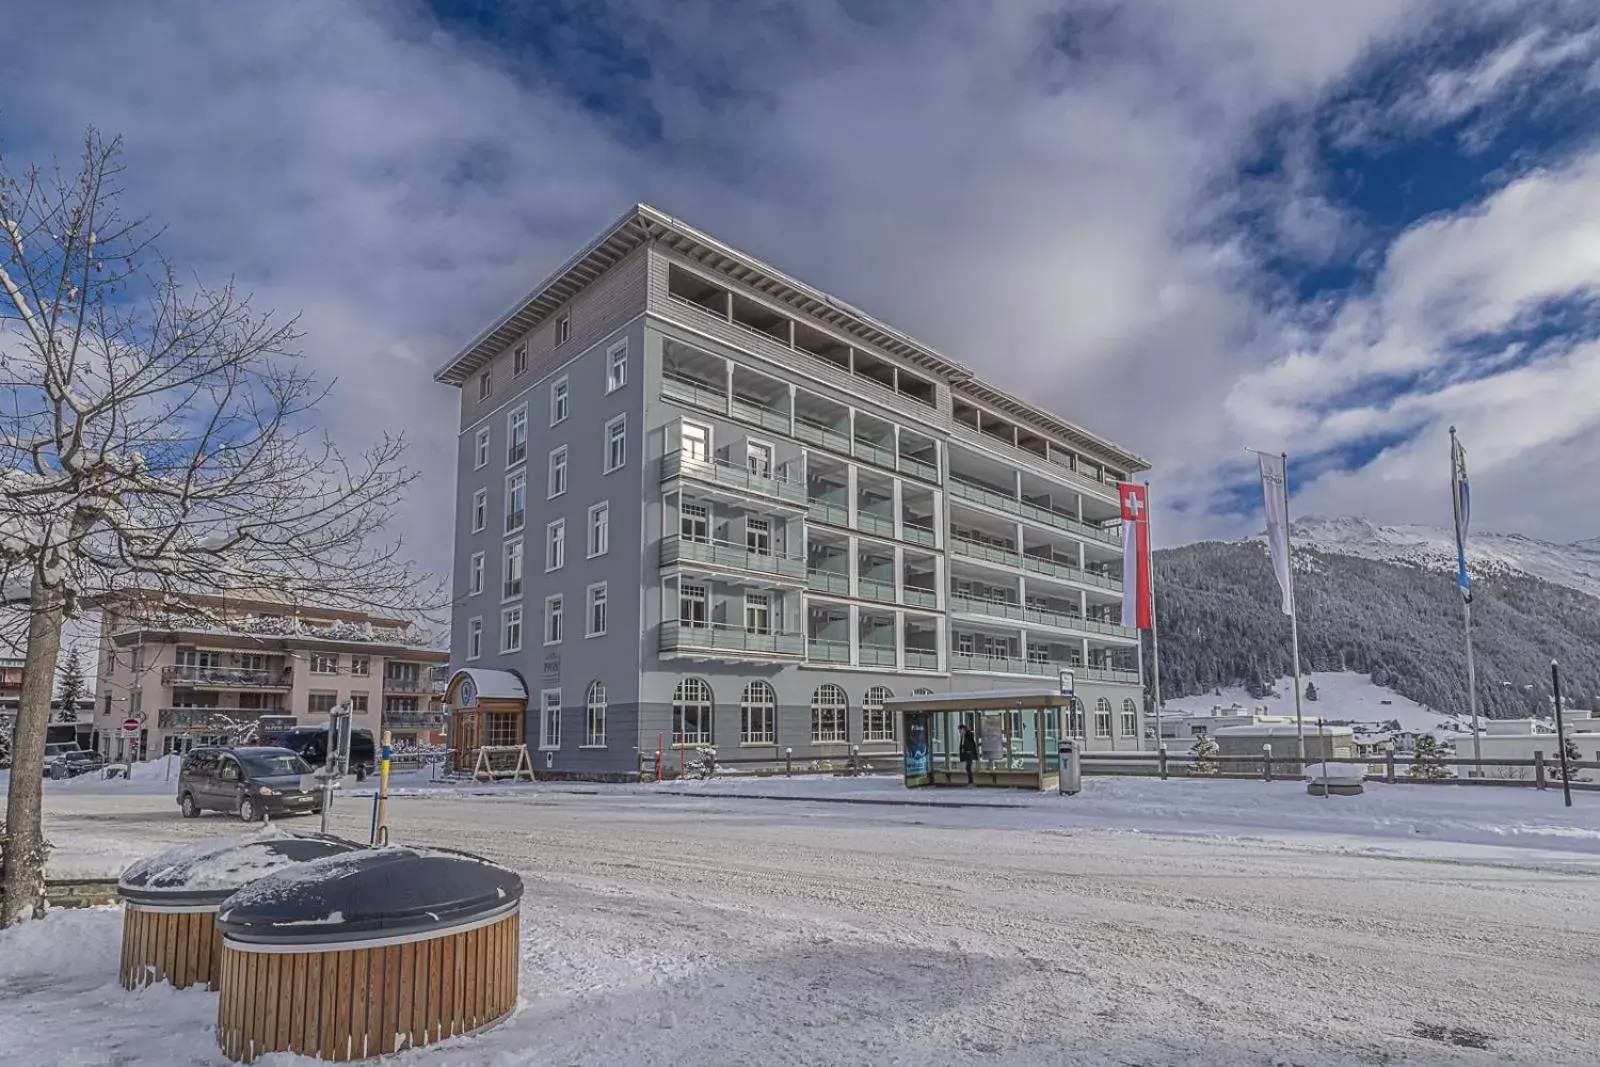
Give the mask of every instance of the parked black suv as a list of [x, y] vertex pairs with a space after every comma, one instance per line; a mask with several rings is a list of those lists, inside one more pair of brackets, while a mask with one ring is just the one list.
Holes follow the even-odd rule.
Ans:
[[[315, 768], [324, 766], [327, 759], [329, 728], [325, 725], [299, 727], [278, 736], [273, 744], [294, 751]], [[352, 728], [351, 735], [349, 770], [359, 781], [376, 772], [377, 760], [376, 744], [372, 731], [362, 728]]]
[[194, 748], [185, 755], [181, 766], [177, 797], [184, 817], [193, 818], [208, 810], [236, 814], [246, 822], [257, 822], [266, 815], [321, 814], [322, 792], [312, 776], [312, 768], [296, 752], [280, 747], [232, 747], [207, 746]]

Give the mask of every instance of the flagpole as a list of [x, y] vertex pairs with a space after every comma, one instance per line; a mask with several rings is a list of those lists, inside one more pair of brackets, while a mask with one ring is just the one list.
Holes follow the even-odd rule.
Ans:
[[1158, 627], [1155, 604], [1153, 557], [1153, 533], [1149, 485], [1145, 480], [1146, 568], [1149, 576], [1151, 632], [1152, 638], [1152, 682], [1157, 744], [1160, 745], [1163, 706], [1161, 684]]
[[[1476, 694], [1474, 654], [1471, 627], [1470, 594], [1466, 588], [1462, 588], [1464, 631], [1465, 635], [1469, 704], [1473, 735], [1473, 756], [1478, 777], [1483, 777], [1478, 704]], [[1459, 559], [1464, 570], [1464, 541], [1463, 516], [1461, 512], [1459, 445], [1456, 434], [1456, 428], [1452, 425], [1449, 430], [1451, 441], [1451, 483]]]
[[[1297, 615], [1298, 611], [1297, 600], [1294, 595], [1294, 582], [1292, 564], [1292, 539], [1290, 535], [1289, 497], [1287, 452], [1281, 454], [1284, 475], [1283, 480], [1284, 547], [1286, 553], [1291, 612], [1291, 643], [1298, 756], [1300, 773], [1304, 774], [1306, 755], [1301, 690], [1301, 681]], [[1326, 762], [1328, 754], [1324, 751], [1321, 758]]]

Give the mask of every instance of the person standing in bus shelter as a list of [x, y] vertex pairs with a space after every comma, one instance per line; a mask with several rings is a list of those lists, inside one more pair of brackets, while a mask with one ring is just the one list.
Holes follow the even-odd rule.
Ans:
[[959, 728], [960, 735], [958, 758], [965, 768], [967, 783], [971, 787], [974, 783], [974, 764], [978, 757], [978, 747], [976, 739], [967, 724], [961, 724]]

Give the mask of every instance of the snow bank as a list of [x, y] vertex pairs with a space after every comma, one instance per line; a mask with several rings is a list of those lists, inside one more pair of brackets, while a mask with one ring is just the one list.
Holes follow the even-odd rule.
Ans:
[[1330, 762], [1307, 765], [1304, 774], [1305, 779], [1311, 781], [1321, 781], [1325, 779], [1331, 782], [1360, 782], [1364, 780], [1366, 772], [1365, 766], [1359, 764]]

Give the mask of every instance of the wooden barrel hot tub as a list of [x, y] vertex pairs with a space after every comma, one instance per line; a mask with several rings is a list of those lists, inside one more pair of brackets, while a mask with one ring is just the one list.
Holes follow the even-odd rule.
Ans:
[[518, 1001], [520, 880], [514, 873], [473, 856], [451, 851], [385, 847], [315, 861], [255, 882], [224, 902], [216, 920], [223, 939], [217, 1037], [225, 1055], [246, 1062], [271, 1052], [287, 1051], [331, 1061], [350, 1061], [420, 1046], [485, 1028], [506, 1016]]
[[356, 844], [329, 837], [290, 834], [270, 827], [256, 834], [216, 838], [177, 848], [136, 863], [124, 873], [118, 884], [118, 894], [125, 905], [120, 980], [130, 991], [163, 980], [180, 989], [197, 984], [217, 989], [216, 963], [222, 951], [214, 916], [222, 902], [251, 880], [295, 864], [356, 849]]

